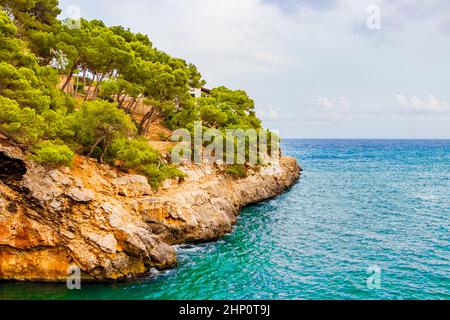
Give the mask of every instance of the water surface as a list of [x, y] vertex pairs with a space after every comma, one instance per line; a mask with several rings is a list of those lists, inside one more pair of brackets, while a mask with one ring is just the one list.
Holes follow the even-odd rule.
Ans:
[[[283, 143], [285, 153], [297, 158], [305, 170], [299, 183], [288, 192], [272, 200], [244, 209], [233, 233], [216, 243], [177, 248], [180, 264], [178, 268], [138, 281], [117, 284], [83, 285], [81, 291], [68, 291], [64, 285], [44, 284], [0, 283], [0, 299], [267, 299], [450, 299], [450, 140], [288, 140]], [[380, 288], [368, 288], [367, 283], [369, 266], [381, 268]]]

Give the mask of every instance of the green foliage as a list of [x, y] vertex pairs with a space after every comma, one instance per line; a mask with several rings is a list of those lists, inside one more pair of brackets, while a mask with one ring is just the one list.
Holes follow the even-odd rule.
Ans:
[[[113, 81], [107, 80], [109, 81], [105, 81], [100, 85], [100, 89], [99, 98], [105, 100], [112, 102], [113, 102], [113, 97], [119, 92], [120, 92], [123, 87], [121, 89], [121, 84], [117, 81]], [[124, 87], [128, 85], [128, 83], [123, 83]]]
[[16, 38], [17, 29], [9, 18], [4, 12], [0, 10], [0, 38], [7, 44], [6, 48], [0, 47], [0, 130], [11, 139], [24, 144], [35, 143], [39, 140], [70, 136], [71, 132], [67, 127], [65, 119], [65, 113], [73, 108], [73, 100], [56, 89], [58, 78], [57, 73], [51, 67], [39, 67], [36, 57], [27, 52], [26, 44]]
[[17, 101], [1, 96], [0, 97], [0, 131], [11, 139], [24, 144], [31, 144], [36, 142], [43, 138], [69, 138], [73, 136], [73, 132], [70, 127], [68, 120], [64, 114], [59, 111], [55, 111], [48, 109], [41, 112], [34, 108], [20, 106]]
[[73, 162], [73, 159], [75, 155], [73, 151], [66, 145], [46, 140], [36, 145], [32, 149], [32, 154], [30, 158], [35, 161], [41, 164], [56, 166], [72, 166]]
[[57, 16], [62, 12], [58, 7], [58, 0], [1, 0], [0, 4], [4, 9], [7, 12], [12, 15], [19, 25], [25, 30], [49, 30], [53, 26], [59, 23]]
[[111, 146], [109, 152], [109, 156], [115, 160], [119, 160], [123, 162], [123, 166], [128, 169], [137, 168], [150, 164], [156, 164], [159, 162], [160, 156], [159, 152], [150, 147], [145, 137], [140, 137], [135, 139], [128, 139], [124, 138], [116, 139]]
[[153, 188], [157, 189], [162, 181], [178, 177], [183, 179], [185, 175], [180, 171], [174, 167], [167, 165], [162, 162], [160, 153], [149, 145], [146, 138], [140, 137], [141, 138], [129, 139], [122, 138], [115, 140], [112, 144], [108, 153], [108, 160], [111, 162], [117, 160], [121, 161], [124, 168], [137, 172], [146, 176], [149, 183]]
[[26, 52], [27, 51], [23, 49], [27, 46], [24, 42], [15, 37], [17, 32], [17, 28], [12, 21], [7, 15], [6, 13], [0, 10], [0, 44], [1, 42], [0, 51], [0, 61], [10, 63], [15, 66], [25, 66], [29, 67], [35, 65], [34, 57]]
[[33, 70], [23, 67], [18, 69], [10, 64], [4, 62], [0, 62], [0, 79], [2, 79], [0, 86], [0, 95], [15, 100], [20, 106], [34, 109], [38, 112], [41, 112], [50, 107], [51, 102], [51, 98], [43, 93], [43, 85], [42, 83]]
[[[257, 118], [254, 109], [254, 103], [243, 90], [234, 91], [224, 87], [220, 87], [212, 90], [210, 94], [197, 99], [192, 99], [183, 105], [179, 111], [166, 117], [166, 124], [173, 130], [181, 127], [188, 129], [192, 134], [193, 130], [193, 125], [195, 121], [201, 121], [203, 126], [203, 132], [210, 128], [217, 129], [222, 135], [224, 146], [229, 139], [232, 139], [235, 146], [234, 150], [235, 160], [237, 156], [237, 139], [232, 136], [227, 136], [227, 129], [252, 130], [257, 133], [265, 129], [262, 129], [261, 121]], [[249, 162], [249, 148], [250, 142], [249, 137], [245, 137], [245, 160]], [[234, 172], [236, 168], [229, 169]], [[225, 151], [224, 149], [224, 156], [226, 156]]]
[[[198, 99], [191, 98], [188, 89], [204, 87], [205, 82], [196, 66], [178, 58], [173, 57], [155, 48], [148, 36], [133, 32], [120, 26], [108, 27], [100, 20], [81, 20], [81, 28], [70, 28], [56, 19], [60, 11], [57, 0], [0, 0], [0, 132], [12, 140], [27, 146], [36, 145], [31, 149], [37, 162], [57, 165], [70, 163], [73, 153], [65, 144], [85, 155], [97, 157], [101, 163], [104, 158], [113, 163], [118, 159], [125, 169], [145, 174], [154, 188], [165, 179], [184, 176], [177, 169], [164, 163], [159, 152], [151, 148], [145, 138], [139, 138], [132, 116], [139, 102], [145, 101], [151, 107], [139, 125], [139, 132], [145, 132], [155, 120], [162, 119], [170, 129], [185, 128], [193, 130], [194, 121], [203, 121], [204, 129], [215, 128], [225, 135], [225, 130], [234, 128], [261, 130], [261, 121], [255, 116], [254, 103], [243, 90], [234, 91], [221, 86]], [[74, 87], [77, 95], [84, 95], [85, 104], [75, 105], [75, 99], [64, 93], [69, 85]], [[227, 169], [232, 176], [242, 177], [245, 173], [245, 166], [232, 166]], [[62, 76], [66, 78], [60, 90], [56, 88]], [[72, 81], [76, 75], [76, 85]]]
[[194, 121], [202, 121], [205, 126], [209, 128], [224, 129], [261, 129], [261, 122], [256, 116], [254, 109], [254, 103], [243, 90], [234, 91], [224, 87], [220, 87], [212, 90], [210, 94], [197, 99], [192, 99], [184, 103], [183, 108], [176, 113], [167, 118], [167, 124], [171, 129], [175, 129], [181, 127], [187, 128], [191, 127]]
[[52, 57], [51, 52], [52, 45], [54, 44], [54, 33], [58, 30], [60, 23], [57, 18], [61, 11], [58, 7], [58, 0], [0, 0], [0, 5], [9, 15], [13, 16], [20, 33], [27, 43], [32, 52], [41, 58], [43, 64], [48, 63]]
[[197, 107], [195, 99], [191, 98], [186, 101], [183, 105], [181, 109], [174, 113], [170, 114], [165, 118], [166, 124], [170, 129], [175, 130], [178, 128], [185, 128], [192, 131], [194, 122], [200, 120], [200, 112], [198, 107]]
[[239, 90], [234, 91], [224, 87], [220, 87], [212, 90], [209, 96], [201, 98], [199, 104], [201, 105], [214, 106], [227, 116], [226, 123], [223, 125], [227, 128], [252, 129], [261, 129], [261, 122], [256, 116], [254, 109], [254, 101], [248, 97], [245, 91]]
[[186, 175], [180, 171], [180, 170], [172, 166], [163, 165], [159, 166], [155, 164], [150, 164], [143, 166], [140, 170], [141, 173], [146, 176], [149, 183], [156, 190], [162, 182], [167, 179], [179, 178], [183, 179]]
[[0, 131], [7, 136], [20, 143], [27, 144], [35, 143], [37, 141], [45, 134], [45, 119], [41, 116], [36, 114], [36, 110], [27, 107], [21, 108], [16, 101], [0, 96]]
[[105, 154], [115, 139], [127, 137], [135, 134], [136, 129], [134, 124], [128, 115], [113, 104], [100, 100], [89, 102], [83, 104], [80, 110], [73, 115], [73, 130], [75, 133], [76, 141], [83, 146], [83, 151], [91, 156], [96, 152], [100, 161], [102, 161]]
[[247, 171], [245, 165], [239, 164], [234, 164], [236, 165], [231, 165], [226, 167], [224, 171], [227, 174], [235, 178], [246, 178], [247, 176]]

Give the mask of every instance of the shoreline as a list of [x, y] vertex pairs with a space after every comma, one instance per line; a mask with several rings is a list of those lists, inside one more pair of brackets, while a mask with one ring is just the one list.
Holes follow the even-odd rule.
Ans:
[[26, 174], [9, 181], [0, 178], [0, 281], [64, 282], [69, 277], [68, 268], [73, 265], [80, 267], [82, 280], [92, 282], [112, 282], [127, 280], [134, 280], [146, 275], [152, 269], [168, 269], [178, 266], [174, 245], [195, 244], [215, 241], [232, 231], [242, 208], [277, 196], [284, 192], [299, 180], [301, 169], [296, 160], [288, 157], [281, 158], [279, 167], [269, 166], [251, 172], [247, 178], [236, 180], [224, 175], [215, 165], [189, 165], [181, 169], [189, 175], [185, 182], [167, 181], [160, 192], [154, 193], [143, 176], [121, 173], [106, 165], [101, 165], [92, 160], [78, 157], [75, 166], [71, 169], [49, 170], [26, 160], [17, 148], [2, 146], [0, 152], [25, 166]]

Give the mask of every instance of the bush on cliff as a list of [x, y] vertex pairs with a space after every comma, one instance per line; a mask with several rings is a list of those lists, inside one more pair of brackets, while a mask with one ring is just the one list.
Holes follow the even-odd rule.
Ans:
[[127, 169], [138, 168], [145, 165], [158, 163], [160, 159], [160, 155], [158, 151], [149, 146], [147, 139], [143, 137], [133, 138], [135, 139], [122, 138], [116, 139], [112, 144], [108, 152], [108, 156], [109, 162], [116, 160], [122, 161], [122, 166]]
[[169, 179], [179, 178], [181, 179], [185, 178], [185, 174], [178, 169], [172, 166], [166, 165], [159, 166], [156, 164], [150, 164], [143, 166], [140, 170], [141, 173], [146, 176], [149, 183], [156, 190], [164, 180]]
[[43, 141], [36, 145], [32, 149], [32, 154], [30, 157], [32, 160], [44, 165], [63, 166], [72, 166], [75, 153], [67, 146], [56, 142], [48, 141]]
[[229, 175], [235, 178], [246, 178], [247, 176], [247, 171], [245, 165], [239, 164], [233, 164], [235, 165], [231, 165], [225, 168], [224, 172], [228, 175]]
[[140, 138], [128, 139], [123, 138], [115, 140], [112, 144], [108, 153], [108, 158], [109, 162], [114, 162], [115, 160], [119, 160], [124, 168], [134, 171], [147, 177], [148, 182], [153, 188], [157, 189], [162, 181], [178, 177], [179, 178], [184, 178], [185, 176], [181, 171], [172, 166], [165, 164], [161, 158], [161, 154], [156, 150], [149, 146], [147, 139], [143, 137], [138, 137]]
[[75, 133], [75, 139], [82, 147], [82, 152], [88, 156], [94, 156], [98, 158], [99, 162], [103, 162], [104, 157], [115, 139], [127, 137], [136, 134], [136, 128], [130, 117], [123, 111], [117, 108], [114, 104], [101, 100], [89, 102], [83, 104], [80, 110], [75, 113], [73, 117], [73, 129]]

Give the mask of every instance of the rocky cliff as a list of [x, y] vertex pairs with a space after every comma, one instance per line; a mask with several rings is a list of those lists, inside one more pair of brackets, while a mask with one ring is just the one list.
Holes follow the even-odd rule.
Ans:
[[278, 165], [267, 166], [251, 172], [247, 178], [236, 180], [226, 176], [214, 165], [186, 166], [181, 168], [189, 177], [181, 183], [166, 180], [161, 190], [154, 193], [144, 177], [122, 173], [106, 165], [100, 165], [96, 161], [78, 157], [73, 168], [49, 169], [28, 161], [18, 148], [0, 140], [0, 280], [49, 281], [66, 281], [70, 266], [80, 266], [83, 280], [96, 281], [117, 280], [145, 274], [152, 268], [165, 269], [176, 265], [176, 253], [171, 245], [184, 243], [214, 240], [231, 231], [242, 206], [261, 201], [279, 194], [289, 187], [298, 179], [301, 169], [293, 158], [283, 157]]

